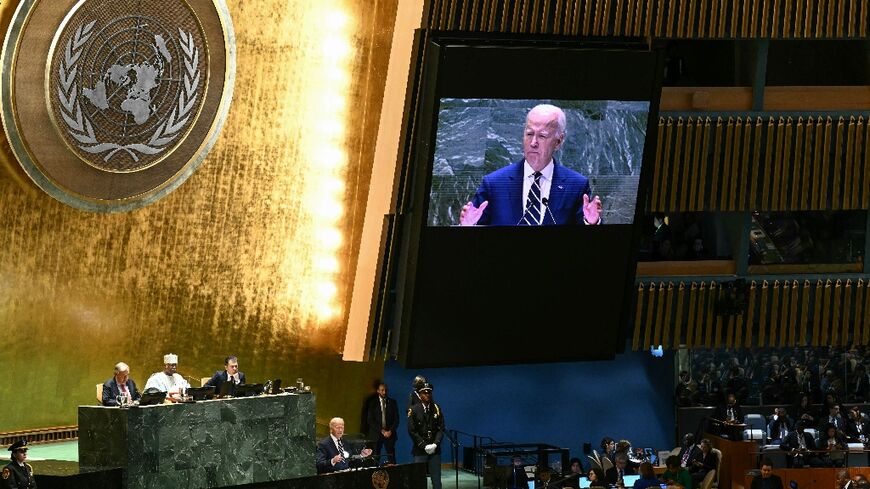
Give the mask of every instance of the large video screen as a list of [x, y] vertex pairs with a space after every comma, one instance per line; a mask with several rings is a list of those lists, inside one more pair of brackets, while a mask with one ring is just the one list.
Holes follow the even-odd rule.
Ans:
[[531, 100], [442, 98], [439, 104], [427, 221], [428, 226], [516, 226], [609, 224], [632, 224], [634, 220], [650, 105], [648, 101], [624, 100]]
[[422, 40], [419, 67], [408, 113], [414, 117], [405, 134], [395, 228], [402, 237], [389, 247], [395, 251], [395, 307], [385, 315], [399, 325], [397, 356], [407, 367], [427, 367], [611, 359], [624, 348], [632, 307], [639, 225], [649, 190], [655, 152], [663, 52], [643, 42], [612, 45], [537, 40], [457, 39], [445, 32]]

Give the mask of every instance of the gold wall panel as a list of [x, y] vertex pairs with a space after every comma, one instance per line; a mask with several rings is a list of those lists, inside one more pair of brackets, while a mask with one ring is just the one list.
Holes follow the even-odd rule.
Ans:
[[[161, 369], [162, 353], [179, 353], [179, 372], [199, 379], [221, 368], [224, 355], [235, 354], [251, 381], [279, 377], [290, 383], [300, 376], [318, 393], [318, 419], [344, 414], [352, 428], [358, 419], [360, 403], [383, 364], [341, 362], [340, 355], [345, 329], [347, 288], [354, 269], [361, 227], [360, 208], [364, 206], [397, 0], [358, 0], [315, 2], [292, 0], [229, 2], [237, 39], [237, 74], [234, 101], [223, 133], [202, 168], [174, 193], [149, 207], [122, 214], [90, 214], [67, 207], [21, 181], [21, 173], [11, 164], [0, 178], [0, 322], [5, 328], [0, 358], [6, 373], [0, 381], [0, 401], [4, 407], [0, 432], [76, 423], [76, 405], [94, 403], [94, 386], [110, 377], [113, 363], [123, 360], [131, 365], [133, 379], [142, 387], [149, 373]], [[348, 62], [347, 114], [343, 139], [347, 154], [344, 191], [337, 198], [345, 210], [338, 226], [344, 238], [336, 252], [336, 314], [326, 321], [312, 313], [313, 260], [320, 245], [313, 229], [312, 202], [307, 192], [310, 171], [301, 165], [322, 142], [316, 99], [308, 96], [319, 81], [310, 68], [316, 56], [324, 56], [319, 44], [323, 26], [315, 22], [323, 8], [343, 9], [348, 20], [349, 43], [353, 50]], [[0, 19], [6, 18], [10, 3], [3, 2]]]

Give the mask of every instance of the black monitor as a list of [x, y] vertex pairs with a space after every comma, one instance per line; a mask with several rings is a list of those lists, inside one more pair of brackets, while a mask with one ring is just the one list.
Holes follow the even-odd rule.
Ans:
[[142, 394], [139, 400], [139, 406], [144, 406], [155, 405], [163, 403], [166, 398], [167, 393], [162, 391], [155, 391], [153, 392], [146, 392]]
[[203, 386], [205, 387], [192, 388], [188, 388], [186, 392], [188, 396], [189, 396], [195, 401], [209, 400], [214, 398], [215, 392], [214, 386]]
[[263, 384], [237, 384], [235, 390], [235, 397], [243, 397], [254, 396], [259, 395], [263, 393]]

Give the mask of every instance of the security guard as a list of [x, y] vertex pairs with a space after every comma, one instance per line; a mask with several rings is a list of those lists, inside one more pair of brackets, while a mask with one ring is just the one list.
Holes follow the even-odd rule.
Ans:
[[411, 406], [408, 410], [408, 429], [412, 442], [412, 453], [414, 462], [423, 462], [427, 463], [432, 484], [432, 489], [441, 489], [441, 466], [440, 447], [444, 432], [444, 418], [439, 406], [432, 401], [432, 385], [426, 381], [416, 390], [421, 402]]
[[35, 479], [33, 475], [33, 467], [25, 462], [27, 455], [27, 441], [23, 439], [11, 445], [8, 449], [12, 453], [11, 462], [3, 468], [2, 473], [3, 489], [34, 489], [37, 487]]

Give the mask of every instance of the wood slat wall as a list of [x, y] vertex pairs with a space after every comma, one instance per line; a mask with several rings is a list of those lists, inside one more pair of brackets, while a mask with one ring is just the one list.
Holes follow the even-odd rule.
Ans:
[[841, 280], [762, 280], [749, 282], [745, 290], [745, 309], [742, 314], [720, 314], [717, 308], [728, 288], [726, 282], [684, 280], [678, 281], [640, 282], [637, 289], [632, 346], [633, 350], [644, 350], [657, 345], [670, 349], [676, 348], [683, 344], [689, 347], [739, 348], [777, 346], [841, 346], [864, 345], [870, 340], [870, 285], [867, 277]]
[[866, 209], [870, 204], [870, 114], [862, 113], [834, 118], [801, 114], [762, 117], [757, 115], [660, 117], [657, 155], [648, 208], [652, 211], [728, 211], [841, 210]]
[[526, 34], [547, 34], [588, 37], [605, 36], [631, 36], [635, 37], [728, 39], [779, 38], [824, 39], [866, 37], [870, 23], [868, 0], [566, 0], [430, 0], [425, 11], [424, 23], [429, 29]]

